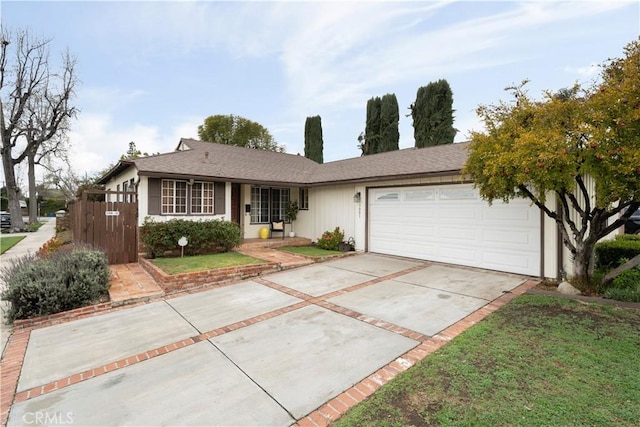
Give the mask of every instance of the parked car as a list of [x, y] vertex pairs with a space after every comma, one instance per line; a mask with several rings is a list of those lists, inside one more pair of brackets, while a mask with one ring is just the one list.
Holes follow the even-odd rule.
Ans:
[[10, 215], [9, 213], [5, 211], [1, 211], [0, 214], [0, 228], [4, 229], [8, 229], [11, 228], [11, 220]]
[[640, 209], [637, 210], [631, 215], [625, 224], [625, 233], [628, 234], [640, 234]]

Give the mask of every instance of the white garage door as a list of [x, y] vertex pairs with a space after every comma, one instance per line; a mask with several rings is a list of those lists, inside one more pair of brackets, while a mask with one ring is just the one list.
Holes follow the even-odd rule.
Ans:
[[452, 185], [369, 189], [369, 232], [368, 251], [373, 252], [530, 275], [538, 275], [540, 271], [540, 218], [538, 208], [523, 199], [513, 200], [508, 205], [496, 200], [491, 207], [481, 199], [472, 185], [462, 184]]

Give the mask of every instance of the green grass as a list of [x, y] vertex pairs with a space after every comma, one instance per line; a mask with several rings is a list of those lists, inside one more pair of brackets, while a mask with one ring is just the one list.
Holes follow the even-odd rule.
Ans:
[[149, 260], [154, 264], [168, 274], [174, 274], [199, 271], [228, 267], [258, 264], [264, 263], [265, 261], [234, 252], [221, 253], [193, 256], [189, 256], [173, 258], [158, 258]]
[[277, 248], [277, 249], [292, 253], [310, 257], [320, 257], [333, 255], [340, 254], [340, 251], [334, 251], [322, 249], [314, 246], [288, 246], [284, 247]]
[[26, 237], [27, 236], [9, 236], [5, 237], [0, 237], [0, 254], [2, 254]]
[[38, 222], [27, 224], [26, 227], [28, 231], [33, 232], [37, 231], [43, 224], [44, 226], [44, 222], [39, 222], [38, 220]]
[[601, 304], [590, 304], [570, 299], [525, 295], [516, 299], [457, 337], [451, 342], [390, 382], [364, 402], [358, 405], [337, 421], [336, 426], [393, 426], [416, 425], [476, 426], [540, 426], [561, 425], [636, 426], [640, 416], [640, 310]]

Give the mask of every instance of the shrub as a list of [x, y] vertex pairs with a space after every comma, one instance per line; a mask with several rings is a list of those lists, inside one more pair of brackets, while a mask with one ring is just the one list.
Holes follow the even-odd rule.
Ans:
[[618, 235], [615, 240], [612, 240], [598, 243], [595, 248], [596, 260], [596, 268], [614, 268], [620, 265], [623, 260], [627, 260], [632, 258], [640, 253], [640, 239], [630, 238], [621, 236], [633, 236], [631, 235]]
[[166, 251], [181, 250], [177, 242], [184, 235], [188, 240], [188, 244], [184, 249], [187, 255], [197, 254], [206, 251], [229, 251], [240, 244], [241, 238], [241, 231], [239, 226], [232, 222], [220, 220], [193, 221], [178, 219], [162, 222], [156, 222], [151, 219], [146, 218], [141, 228], [141, 241], [147, 248], [149, 257], [162, 256]]
[[40, 256], [46, 256], [53, 253], [58, 251], [62, 247], [64, 243], [60, 239], [53, 237], [43, 244], [36, 253]]
[[6, 315], [9, 321], [46, 315], [81, 307], [94, 302], [107, 293], [110, 274], [106, 255], [100, 251], [82, 248], [56, 252], [44, 257], [29, 255], [10, 262], [0, 270], [0, 277], [7, 285], [0, 298], [11, 303]]
[[325, 231], [322, 236], [318, 239], [317, 246], [322, 249], [335, 251], [339, 250], [339, 245], [344, 239], [344, 232], [341, 231], [339, 227], [336, 227], [333, 232]]
[[640, 241], [640, 234], [619, 234], [615, 236], [616, 241], [617, 240], [625, 240]]
[[636, 267], [622, 273], [613, 280], [611, 286], [605, 290], [604, 295], [605, 297], [622, 301], [636, 302], [640, 302], [640, 267]]

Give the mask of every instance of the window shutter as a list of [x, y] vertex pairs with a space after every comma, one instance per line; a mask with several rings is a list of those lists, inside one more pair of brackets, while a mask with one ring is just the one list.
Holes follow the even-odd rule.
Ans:
[[226, 187], [224, 182], [214, 182], [214, 214], [225, 214], [225, 187]]
[[161, 212], [161, 179], [155, 178], [148, 178], [148, 215], [159, 215]]

